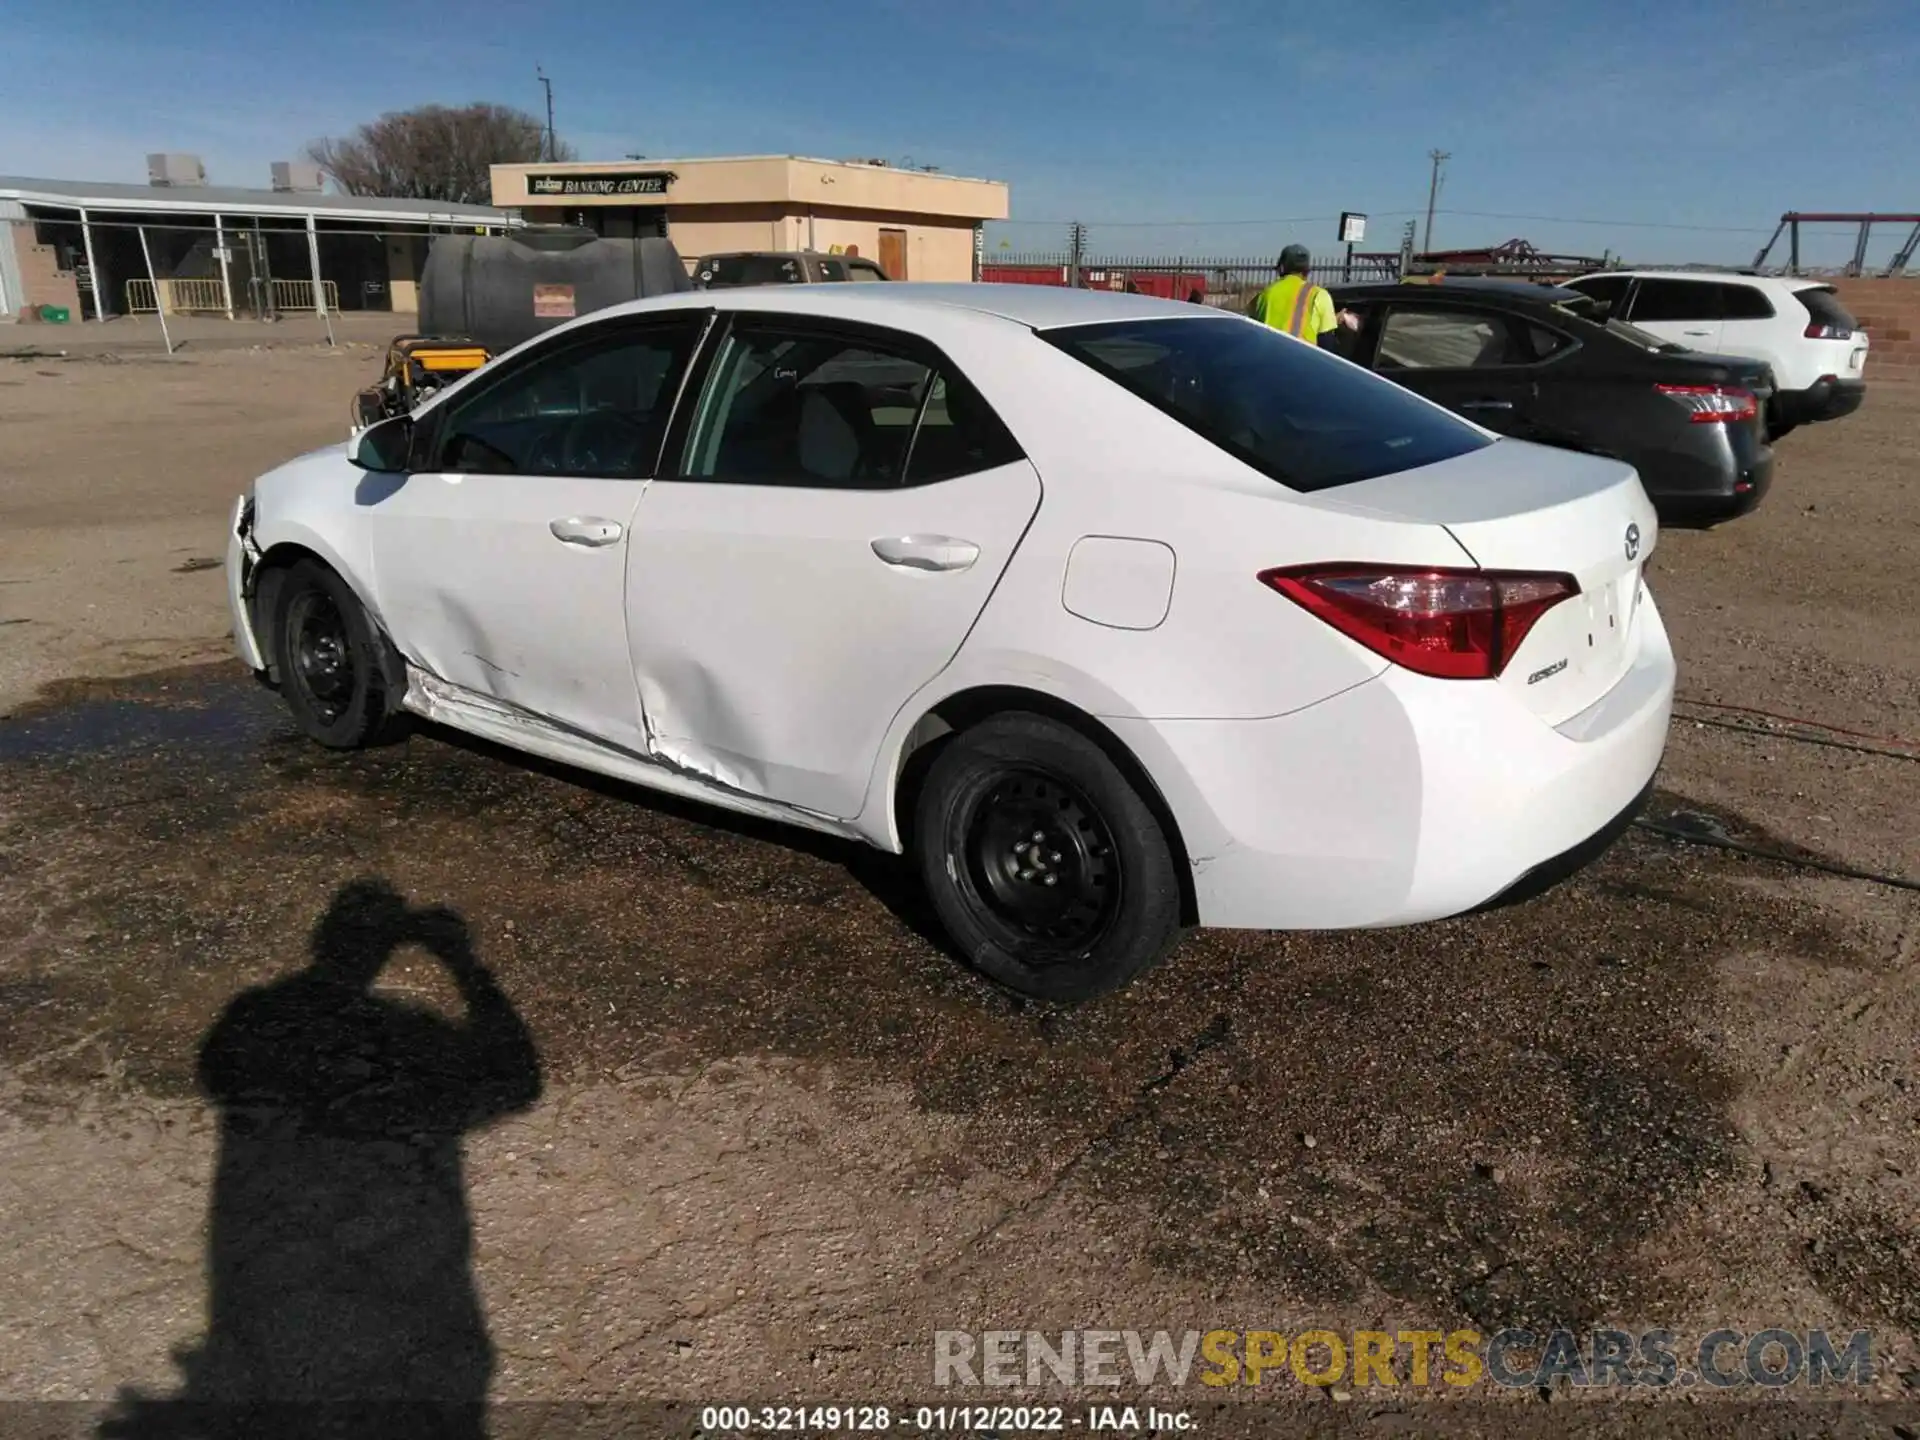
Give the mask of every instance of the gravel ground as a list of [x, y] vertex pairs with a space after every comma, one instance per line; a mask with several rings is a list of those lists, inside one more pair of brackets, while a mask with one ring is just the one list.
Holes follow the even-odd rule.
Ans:
[[[1713, 532], [1663, 534], [1653, 582], [1682, 656], [1684, 697], [1653, 817], [1697, 838], [1796, 856], [1792, 865], [1637, 829], [1577, 880], [1521, 908], [1412, 930], [1345, 936], [1204, 933], [1122, 996], [1071, 1012], [1012, 1001], [942, 955], [909, 885], [886, 857], [636, 794], [438, 732], [354, 757], [308, 747], [228, 656], [219, 533], [229, 499], [260, 468], [342, 435], [348, 395], [378, 361], [347, 347], [0, 361], [0, 1082], [0, 1394], [62, 1433], [85, 1433], [111, 1401], [133, 1434], [169, 1424], [169, 1397], [225, 1398], [264, 1374], [289, 1399], [349, 1378], [360, 1394], [555, 1403], [498, 1410], [493, 1433], [691, 1434], [705, 1402], [980, 1401], [930, 1383], [935, 1329], [1646, 1329], [1871, 1328], [1880, 1362], [1871, 1386], [1783, 1392], [1750, 1409], [1739, 1392], [1427, 1394], [1399, 1389], [1163, 1388], [1147, 1398], [1197, 1415], [1195, 1432], [1888, 1434], [1919, 1425], [1920, 1195], [1915, 893], [1835, 871], [1920, 878], [1920, 631], [1904, 602], [1920, 549], [1908, 503], [1920, 393], [1877, 389], [1857, 417], [1784, 439], [1775, 491], [1756, 515]], [[392, 953], [371, 999], [348, 1004], [315, 976], [366, 952]], [[991, 1398], [1064, 1402], [1073, 1418], [1110, 1393], [1036, 1388]], [[1813, 731], [1728, 706], [1820, 721]]]

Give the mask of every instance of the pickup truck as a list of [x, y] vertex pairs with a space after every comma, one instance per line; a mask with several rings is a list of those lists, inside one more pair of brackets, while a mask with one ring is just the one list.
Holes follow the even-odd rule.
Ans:
[[702, 257], [693, 268], [693, 282], [696, 289], [726, 288], [770, 284], [885, 281], [890, 278], [875, 261], [860, 256], [807, 251], [779, 252], [755, 251], [723, 253]]

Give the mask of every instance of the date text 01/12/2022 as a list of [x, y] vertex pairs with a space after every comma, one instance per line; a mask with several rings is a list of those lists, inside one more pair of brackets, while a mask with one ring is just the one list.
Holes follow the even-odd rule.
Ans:
[[1195, 1421], [1186, 1412], [1125, 1405], [1097, 1405], [1073, 1415], [1060, 1405], [941, 1405], [895, 1410], [879, 1405], [822, 1406], [789, 1405], [781, 1406], [711, 1406], [701, 1410], [701, 1432], [718, 1436], [769, 1433], [819, 1434], [900, 1432], [927, 1434], [953, 1433], [1016, 1434], [1062, 1433], [1071, 1430], [1090, 1435], [1135, 1435], [1181, 1433], [1192, 1430]]

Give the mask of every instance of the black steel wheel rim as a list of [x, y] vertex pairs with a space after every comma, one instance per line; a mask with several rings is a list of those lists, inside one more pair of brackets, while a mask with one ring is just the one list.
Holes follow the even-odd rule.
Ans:
[[351, 703], [356, 684], [355, 658], [344, 614], [331, 597], [316, 590], [296, 596], [290, 609], [288, 623], [292, 676], [315, 715], [328, 725], [338, 719]]
[[1055, 774], [1033, 767], [1008, 767], [978, 785], [963, 821], [964, 859], [972, 888], [987, 915], [1031, 946], [1054, 952], [1081, 953], [1097, 943], [1115, 923], [1122, 897], [1122, 871], [1111, 833], [1098, 810], [1077, 787]]

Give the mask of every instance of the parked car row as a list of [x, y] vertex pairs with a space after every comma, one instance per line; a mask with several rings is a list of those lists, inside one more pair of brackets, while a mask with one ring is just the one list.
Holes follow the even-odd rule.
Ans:
[[1662, 523], [1710, 525], [1752, 509], [1767, 491], [1779, 428], [1857, 405], [1866, 345], [1827, 286], [1688, 278], [1721, 294], [1675, 298], [1662, 275], [1603, 275], [1560, 286], [1488, 281], [1338, 287], [1338, 302], [1360, 320], [1317, 349], [1222, 310], [1140, 295], [1019, 285], [832, 284], [810, 254], [702, 261], [695, 289], [601, 309], [559, 326], [336, 445], [264, 474], [234, 505], [226, 566], [237, 648], [313, 740], [338, 749], [374, 744], [407, 714], [640, 785], [906, 854], [960, 955], [1015, 991], [1069, 1001], [1110, 991], [1160, 960], [1186, 926], [1323, 929], [1413, 924], [1534, 895], [1599, 855], [1644, 804], [1665, 746], [1676, 664], [1644, 574]]
[[[1815, 280], [1687, 272], [1611, 271], [1550, 286], [1518, 281], [1455, 279], [1438, 286], [1380, 283], [1334, 287], [1339, 304], [1364, 318], [1359, 332], [1343, 330], [1321, 342], [1328, 348], [1503, 435], [1626, 461], [1635, 465], [1665, 524], [1705, 528], [1744, 515], [1761, 503], [1774, 470], [1771, 443], [1804, 423], [1843, 417], [1862, 403], [1868, 340], [1829, 284]], [[887, 278], [872, 261], [802, 252], [756, 252], [703, 258], [695, 269], [701, 288]]]
[[1436, 286], [1394, 284], [1335, 288], [1337, 304], [1361, 317], [1360, 329], [1333, 332], [1328, 348], [1504, 435], [1625, 461], [1634, 466], [1665, 524], [1700, 526], [1719, 523], [1750, 511], [1766, 493], [1774, 465], [1765, 419], [1776, 381], [1766, 361], [1694, 352], [1616, 318], [1592, 298], [1575, 290], [1509, 280], [1458, 280]]
[[1832, 284], [1804, 278], [1641, 271], [1620, 271], [1569, 280], [1568, 286], [1606, 306], [1609, 313], [1641, 330], [1692, 350], [1746, 357], [1766, 362], [1774, 371], [1776, 386], [1771, 405], [1773, 433], [1777, 436], [1801, 424], [1844, 416], [1858, 409], [1864, 397], [1868, 337], [1842, 305]]

